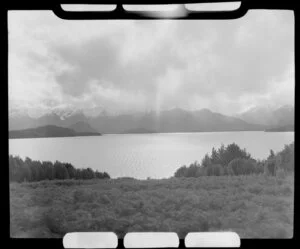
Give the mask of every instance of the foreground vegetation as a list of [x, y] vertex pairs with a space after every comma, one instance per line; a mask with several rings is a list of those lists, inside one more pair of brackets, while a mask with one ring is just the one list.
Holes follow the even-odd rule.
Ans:
[[188, 232], [197, 231], [213, 231], [226, 230], [235, 231], [243, 238], [291, 238], [293, 234], [293, 226], [294, 176], [290, 175], [283, 179], [262, 175], [236, 176], [217, 176], [193, 178], [174, 178], [158, 180], [113, 179], [101, 180], [59, 180], [22, 183], [10, 183], [11, 237], [29, 237], [40, 238], [62, 237], [66, 232], [79, 231], [115, 231], [121, 238], [127, 231], [175, 231], [182, 239]]
[[251, 155], [234, 144], [223, 146], [217, 150], [213, 148], [211, 155], [206, 155], [200, 163], [196, 162], [188, 167], [184, 166], [178, 169], [172, 178], [157, 180], [138, 180], [131, 178], [111, 179], [107, 173], [94, 172], [90, 169], [75, 169], [71, 164], [58, 162], [53, 163], [34, 161], [28, 158], [24, 161], [18, 157], [9, 156], [10, 164], [10, 231], [12, 237], [26, 237], [41, 238], [62, 237], [66, 232], [85, 231], [114, 231], [120, 238], [130, 231], [176, 231], [181, 239], [189, 232], [198, 231], [235, 231], [243, 238], [289, 238], [293, 237], [294, 191], [294, 143], [285, 146], [283, 150], [276, 153], [272, 151], [267, 159], [260, 161], [253, 159]]

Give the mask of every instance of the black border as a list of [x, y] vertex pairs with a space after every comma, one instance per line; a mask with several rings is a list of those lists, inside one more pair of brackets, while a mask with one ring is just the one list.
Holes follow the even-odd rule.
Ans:
[[[1, 125], [2, 135], [2, 143], [1, 150], [2, 158], [7, 158], [7, 164], [2, 166], [2, 172], [4, 172], [1, 189], [3, 192], [3, 196], [7, 196], [9, 201], [9, 180], [8, 159], [7, 155], [9, 154], [8, 147], [8, 38], [7, 11], [12, 10], [52, 10], [57, 14], [63, 18], [72, 18], [69, 13], [62, 11], [60, 4], [72, 3], [83, 4], [117, 4], [117, 9], [109, 14], [97, 13], [92, 14], [84, 12], [75, 17], [81, 19], [152, 19], [154, 18], [144, 16], [137, 13], [127, 13], [123, 11], [121, 4], [164, 4], [214, 2], [231, 2], [239, 0], [188, 0], [184, 1], [178, 0], [145, 0], [143, 3], [135, 1], [109, 0], [96, 1], [89, 0], [85, 1], [75, 0], [51, 0], [43, 2], [36, 2], [32, 0], [24, 1], [18, 3], [16, 0], [12, 0], [2, 4], [1, 13], [1, 28], [2, 32], [1, 39], [1, 49], [3, 52], [1, 58], [2, 62], [1, 71], [2, 80], [0, 85], [0, 89], [2, 96], [0, 100], [3, 112]], [[191, 13], [187, 16], [178, 18], [179, 19], [232, 19], [241, 17], [246, 14], [249, 9], [277, 9], [290, 10], [294, 12], [295, 28], [295, 38], [294, 42], [295, 60], [295, 69], [297, 69], [297, 58], [299, 58], [299, 53], [296, 46], [298, 40], [299, 32], [296, 32], [299, 20], [297, 16], [297, 1], [285, 0], [279, 1], [275, 0], [271, 1], [265, 0], [260, 1], [254, 0], [241, 0], [242, 4], [240, 8], [235, 11], [216, 13], [200, 13], [202, 12]], [[1, 223], [4, 227], [2, 245], [8, 245], [9, 247], [24, 248], [63, 248], [62, 239], [20, 239], [10, 238], [10, 232], [9, 227], [10, 223], [9, 206], [9, 202], [3, 201], [1, 206], [3, 219]], [[292, 239], [241, 239], [241, 248], [252, 248], [256, 246], [263, 247], [289, 247], [299, 242], [298, 216], [296, 211], [299, 206], [299, 202], [297, 197], [300, 183], [295, 178], [294, 214], [294, 235]], [[123, 239], [119, 239], [118, 248], [124, 248], [123, 243]], [[297, 76], [297, 70], [295, 70], [295, 95], [297, 92], [296, 82]], [[180, 248], [185, 248], [184, 243], [184, 239], [180, 239]], [[295, 96], [295, 116], [297, 111], [297, 101]], [[295, 177], [297, 176], [297, 165], [295, 168]], [[297, 119], [295, 119], [295, 126], [297, 127]], [[297, 133], [295, 131], [295, 139]]]

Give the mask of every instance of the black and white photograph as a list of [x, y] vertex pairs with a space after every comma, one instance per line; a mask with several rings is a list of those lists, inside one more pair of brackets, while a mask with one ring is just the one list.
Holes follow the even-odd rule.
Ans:
[[222, 20], [63, 20], [50, 10], [8, 10], [8, 89], [10, 234], [11, 238], [63, 238], [65, 234], [73, 232], [113, 232], [121, 239], [129, 232], [175, 232], [181, 240], [190, 232], [233, 231], [243, 238], [292, 238], [294, 233], [294, 115], [295, 90], [294, 12], [287, 10], [249, 10], [242, 18]]

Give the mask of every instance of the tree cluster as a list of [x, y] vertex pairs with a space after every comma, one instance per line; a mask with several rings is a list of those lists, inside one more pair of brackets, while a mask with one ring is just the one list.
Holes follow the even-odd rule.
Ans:
[[9, 175], [10, 181], [18, 182], [29, 181], [53, 180], [56, 179], [92, 179], [96, 178], [101, 179], [110, 178], [109, 174], [105, 172], [101, 172], [95, 171], [90, 168], [83, 169], [75, 168], [72, 164], [68, 163], [64, 163], [57, 161], [53, 163], [49, 161], [40, 161], [32, 160], [28, 157], [24, 160], [17, 156], [9, 155]]
[[279, 170], [286, 172], [294, 171], [294, 143], [289, 145], [285, 145], [284, 149], [276, 154], [271, 150], [268, 158], [262, 161], [253, 159], [249, 153], [245, 149], [241, 149], [237, 144], [233, 143], [226, 146], [222, 145], [219, 149], [212, 148], [211, 155], [206, 154], [200, 164], [196, 161], [188, 167], [185, 165], [176, 170], [174, 177], [190, 177], [209, 176], [232, 175], [240, 175], [259, 174], [263, 173], [275, 176]]
[[294, 142], [292, 143], [284, 146], [284, 149], [279, 152], [275, 154], [272, 149], [271, 151], [270, 149], [270, 154], [266, 161], [265, 160], [264, 169], [265, 174], [274, 176], [279, 172], [277, 171], [289, 172], [293, 172], [294, 170]]

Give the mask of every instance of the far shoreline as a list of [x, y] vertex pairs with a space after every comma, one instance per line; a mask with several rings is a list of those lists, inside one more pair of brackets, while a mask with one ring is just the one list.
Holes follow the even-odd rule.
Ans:
[[255, 130], [257, 131], [251, 130], [245, 130], [241, 131], [239, 130], [237, 131], [208, 131], [182, 132], [162, 132], [142, 133], [99, 133], [99, 135], [94, 134], [92, 135], [85, 135], [65, 136], [51, 136], [31, 137], [9, 137], [9, 140], [14, 139], [30, 139], [49, 138], [66, 138], [85, 137], [98, 137], [108, 135], [146, 135], [155, 134], [153, 135], [160, 134], [166, 135], [177, 134], [183, 134], [204, 133], [208, 134], [215, 133], [223, 133], [250, 132], [255, 132], [274, 133], [293, 133], [296, 131], [277, 131], [259, 130]]
[[11, 139], [32, 139], [47, 138], [67, 138], [82, 137], [98, 137], [104, 135], [99, 133], [97, 136], [97, 134], [89, 135], [83, 135], [67, 136], [48, 136], [32, 137], [9, 137], [9, 141]]

